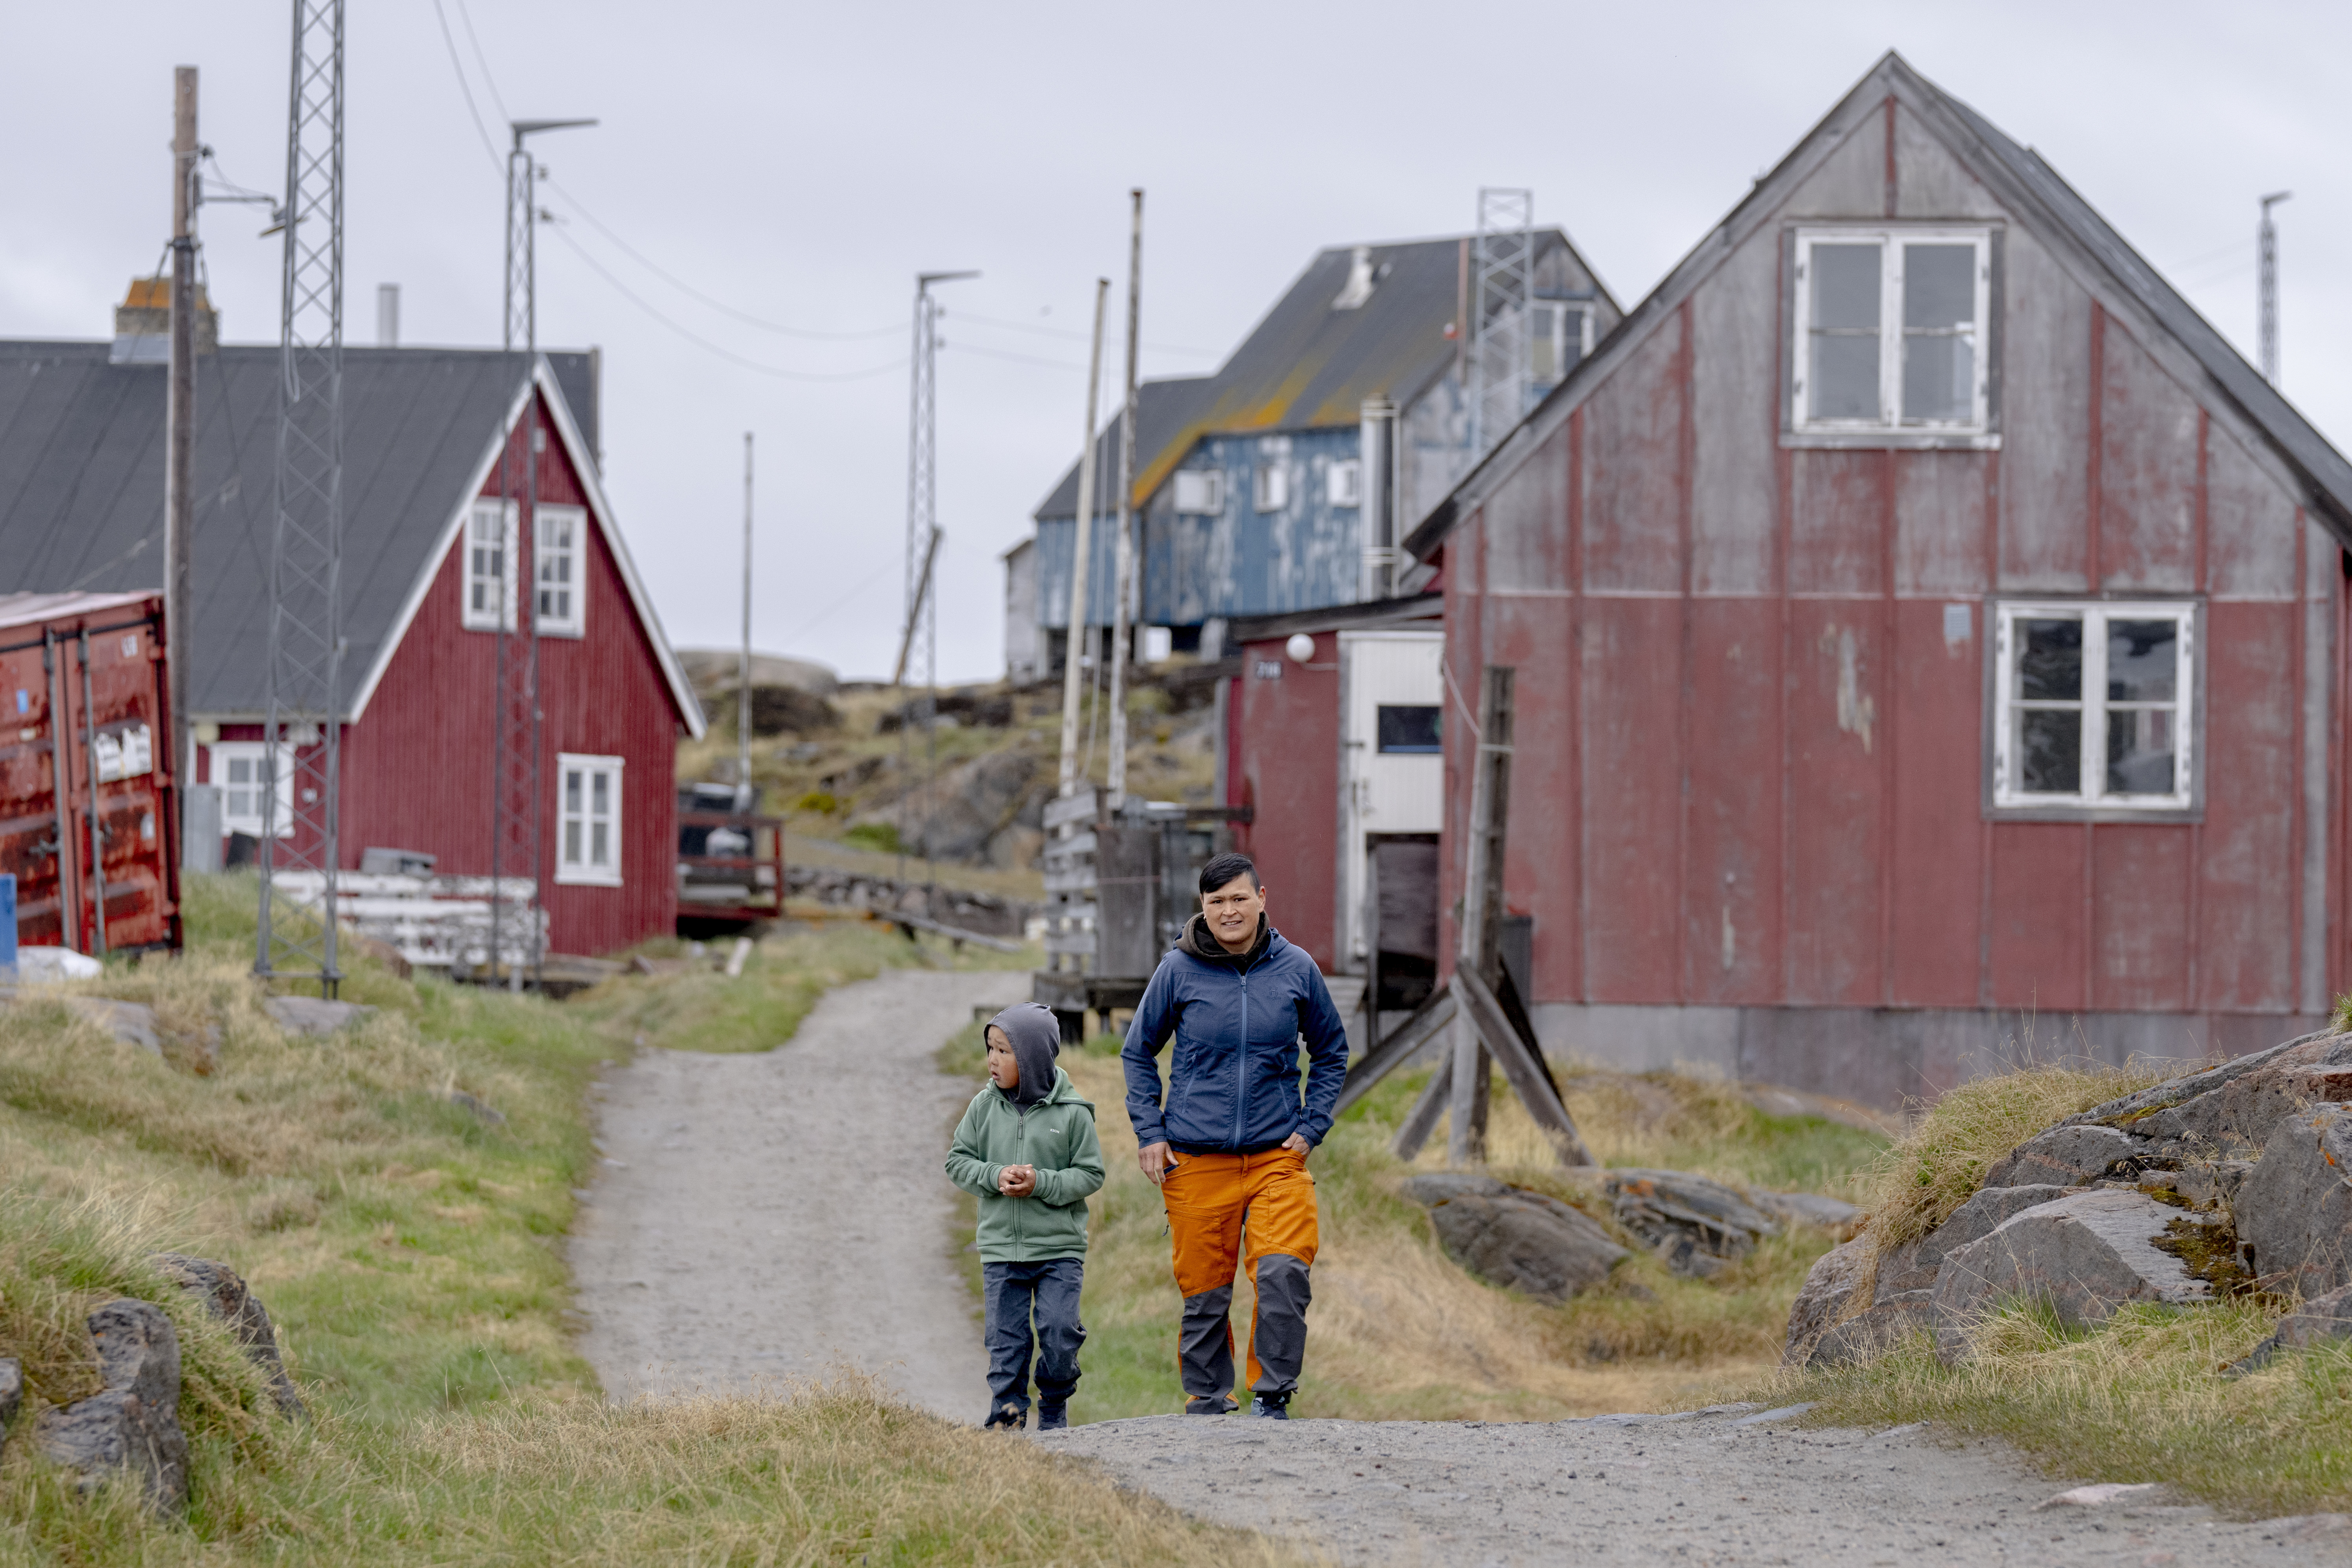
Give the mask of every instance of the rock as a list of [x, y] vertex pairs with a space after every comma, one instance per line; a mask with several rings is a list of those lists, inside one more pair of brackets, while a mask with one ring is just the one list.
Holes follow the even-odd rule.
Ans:
[[2102, 1322], [2127, 1301], [2182, 1304], [2211, 1299], [2211, 1286], [2191, 1273], [2182, 1260], [2155, 1247], [2183, 1213], [2138, 1192], [2093, 1189], [2028, 1208], [2006, 1220], [1982, 1238], [1950, 1251], [1937, 1275], [1932, 1297], [1939, 1357], [1950, 1362], [1970, 1354], [1969, 1334], [1998, 1304], [2014, 1299], [2043, 1299], [2069, 1325]]
[[147, 1504], [158, 1513], [177, 1514], [186, 1503], [189, 1449], [175, 1414], [180, 1392], [180, 1361], [175, 1334], [163, 1312], [150, 1303], [126, 1299], [101, 1305], [88, 1320], [106, 1391], [66, 1407], [45, 1409], [35, 1424], [34, 1442], [50, 1462], [77, 1472], [85, 1493], [115, 1474], [128, 1471], [140, 1481]]
[[144, 1005], [102, 997], [70, 995], [57, 998], [73, 1014], [109, 1033], [115, 1039], [157, 1056], [163, 1055], [152, 1010]]
[[[1041, 754], [1023, 747], [985, 753], [940, 774], [934, 795], [936, 806], [907, 841], [908, 854], [919, 853], [927, 838], [933, 858], [960, 862], [986, 860], [994, 839], [1022, 826], [1030, 807], [1051, 791], [1053, 782]], [[852, 825], [898, 825], [900, 811], [896, 803], [853, 817]]]
[[2197, 1207], [2233, 1207], [2239, 1191], [2254, 1166], [2252, 1161], [2219, 1161], [2209, 1163], [2185, 1166], [2178, 1170], [2144, 1172], [2136, 1184], [2142, 1192], [2170, 1193]]
[[1865, 1360], [1883, 1352], [1913, 1331], [1932, 1330], [1935, 1322], [1931, 1290], [1913, 1289], [1884, 1298], [1858, 1315], [1835, 1323], [1820, 1336], [1805, 1363], [1810, 1368], [1826, 1368]]
[[1423, 1206], [1431, 1206], [1462, 1195], [1499, 1196], [1517, 1190], [1494, 1178], [1471, 1173], [1439, 1172], [1417, 1175], [1402, 1184], [1399, 1193], [1409, 1200]]
[[2352, 1067], [2335, 1066], [2331, 1067], [2307, 1067], [2284, 1069], [2288, 1087], [2299, 1096], [2315, 1102], [2352, 1102]]
[[2145, 1150], [2130, 1134], [2102, 1125], [2059, 1126], [2029, 1140], [1989, 1168], [1981, 1186], [1988, 1188], [2011, 1188], [2036, 1184], [2075, 1186], [2089, 1185]]
[[1982, 1238], [2014, 1215], [2086, 1188], [2044, 1184], [1986, 1189], [1975, 1194], [1935, 1230], [1881, 1257], [1874, 1301], [1882, 1303], [1896, 1293], [1932, 1289], [1944, 1259], [1955, 1249]]
[[2150, 1143], [2156, 1152], [2189, 1163], [2197, 1158], [2263, 1149], [2280, 1122], [2315, 1099], [2324, 1099], [2327, 1068], [2352, 1066], [2352, 1035], [2325, 1033], [2305, 1037], [2200, 1073], [2174, 1079], [2069, 1118], [2062, 1126], [2097, 1123], [2123, 1129]]
[[201, 1303], [211, 1316], [231, 1327], [249, 1357], [268, 1376], [274, 1399], [282, 1414], [299, 1416], [308, 1413], [283, 1363], [268, 1312], [237, 1273], [224, 1264], [189, 1255], [157, 1254], [150, 1260], [182, 1290]]
[[508, 1121], [504, 1114], [467, 1091], [453, 1089], [447, 1091], [446, 1097], [449, 1102], [468, 1111], [487, 1126], [504, 1126]]
[[1757, 1189], [1748, 1194], [1756, 1206], [1769, 1212], [1785, 1223], [1808, 1225], [1837, 1234], [1843, 1238], [1851, 1236], [1867, 1215], [1856, 1205], [1825, 1195], [1801, 1192], [1782, 1193]]
[[[750, 689], [751, 731], [757, 737], [782, 735], [806, 736], [837, 730], [842, 722], [839, 711], [824, 698], [793, 684], [754, 682]], [[739, 697], [732, 685], [714, 706], [717, 713], [730, 721], [736, 717]]]
[[[1614, 1243], [1600, 1224], [1558, 1198], [1471, 1176], [1457, 1184], [1423, 1186], [1433, 1231], [1450, 1258], [1492, 1284], [1523, 1290], [1544, 1300], [1560, 1301], [1605, 1280], [1612, 1268], [1631, 1254]], [[1416, 1183], [1439, 1183], [1433, 1175], [1406, 1184], [1409, 1196]]]
[[1782, 1364], [1788, 1366], [1804, 1365], [1819, 1340], [1844, 1311], [1871, 1258], [1872, 1242], [1865, 1237], [1857, 1237], [1836, 1247], [1818, 1259], [1808, 1275], [1791, 1308]]
[[1674, 1272], [1706, 1279], [1752, 1251], [1759, 1237], [1779, 1234], [1780, 1223], [1730, 1187], [1688, 1173], [1654, 1170], [1623, 1169], [1604, 1172], [1601, 1178], [1617, 1221], [1652, 1247]]
[[14, 1358], [0, 1357], [0, 1444], [5, 1444], [7, 1429], [15, 1418], [21, 1405], [23, 1384], [20, 1363]]
[[2352, 1280], [2352, 1107], [2323, 1103], [2286, 1119], [2273, 1132], [2232, 1205], [2238, 1237], [2251, 1271], [2267, 1284], [2313, 1299]]
[[306, 996], [287, 995], [268, 997], [263, 1009], [288, 1033], [307, 1036], [329, 1036], [361, 1020], [377, 1011], [373, 1006]]
[[2282, 1350], [2305, 1348], [2326, 1340], [2352, 1338], [2352, 1285], [2347, 1285], [2300, 1304], [2282, 1319], [2275, 1331], [2227, 1370], [2233, 1374], [2242, 1374], [2264, 1365]]

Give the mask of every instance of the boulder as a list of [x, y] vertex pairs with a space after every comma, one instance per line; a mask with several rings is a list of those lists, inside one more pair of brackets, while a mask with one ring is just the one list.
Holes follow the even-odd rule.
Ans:
[[1798, 1192], [1780, 1193], [1753, 1188], [1748, 1194], [1755, 1205], [1768, 1212], [1784, 1223], [1808, 1225], [1837, 1234], [1842, 1238], [1851, 1236], [1867, 1215], [1858, 1206], [1826, 1195]]
[[231, 1327], [248, 1356], [268, 1377], [274, 1398], [282, 1414], [299, 1417], [307, 1412], [282, 1360], [269, 1313], [236, 1271], [222, 1263], [185, 1255], [159, 1253], [151, 1259], [163, 1275], [202, 1305], [210, 1315]]
[[163, 1312], [148, 1302], [121, 1299], [99, 1308], [88, 1320], [106, 1391], [66, 1407], [43, 1410], [34, 1427], [35, 1445], [48, 1461], [77, 1473], [85, 1493], [110, 1478], [125, 1473], [137, 1479], [148, 1506], [160, 1514], [176, 1514], [185, 1506], [188, 1480], [188, 1447], [176, 1414], [180, 1390], [180, 1361], [175, 1334]]
[[1884, 1298], [1856, 1316], [1837, 1322], [1821, 1335], [1805, 1363], [1810, 1368], [1832, 1367], [1869, 1359], [1887, 1350], [1913, 1331], [1932, 1330], [1935, 1323], [1931, 1290], [1913, 1289]]
[[1612, 1214], [1619, 1223], [1654, 1249], [1674, 1272], [1706, 1279], [1751, 1252], [1759, 1237], [1779, 1234], [1780, 1223], [1733, 1188], [1685, 1172], [1618, 1168], [1602, 1173], [1603, 1187], [1612, 1200]]
[[359, 1021], [377, 1011], [373, 1006], [307, 996], [285, 995], [266, 998], [262, 1005], [270, 1017], [290, 1035], [329, 1036]]
[[2025, 1210], [2087, 1188], [2045, 1184], [1986, 1188], [1975, 1194], [1934, 1230], [1880, 1257], [1874, 1301], [1881, 1304], [1895, 1294], [1931, 1289], [1946, 1257], [1958, 1248], [1982, 1238], [2011, 1216]]
[[2100, 1124], [2125, 1130], [2168, 1152], [2222, 1154], [2263, 1149], [2279, 1121], [2321, 1094], [2310, 1092], [2328, 1080], [2313, 1073], [2352, 1065], [2352, 1035], [2322, 1031], [2103, 1104], [2067, 1119], [2061, 1126]]
[[2263, 1367], [2282, 1350], [2305, 1348], [2329, 1340], [2352, 1338], [2352, 1284], [2301, 1303], [2282, 1319], [2275, 1331], [2227, 1370], [2235, 1375]]
[[5, 1445], [7, 1430], [16, 1416], [21, 1405], [23, 1387], [20, 1362], [13, 1358], [0, 1357], [0, 1445]]
[[1560, 1301], [1601, 1282], [1630, 1253], [1614, 1243], [1600, 1224], [1561, 1200], [1481, 1177], [1449, 1175], [1417, 1177], [1405, 1184], [1405, 1194], [1427, 1205], [1433, 1231], [1447, 1255], [1465, 1268], [1495, 1285], [1519, 1289], [1545, 1300]]
[[1988, 1188], [2010, 1188], [2040, 1184], [2079, 1187], [2099, 1180], [2144, 1152], [2144, 1147], [2128, 1134], [2111, 1127], [2099, 1125], [2061, 1126], [2030, 1139], [1989, 1168], [1981, 1186]]
[[2000, 1302], [2021, 1299], [2046, 1300], [2064, 1323], [2084, 1324], [2104, 1321], [2126, 1302], [2150, 1301], [2179, 1305], [2211, 1299], [2210, 1284], [2192, 1274], [2182, 1259], [2156, 1247], [2173, 1224], [2187, 1221], [2182, 1212], [2136, 1191], [2105, 1188], [2074, 1194], [2025, 1209], [2007, 1219], [1982, 1238], [1950, 1251], [1939, 1270], [1932, 1296], [1938, 1355], [1948, 1362], [1969, 1355], [1971, 1331]]
[[1791, 1308], [1783, 1359], [1783, 1366], [1804, 1365], [1822, 1335], [1844, 1312], [1869, 1262], [1873, 1242], [1866, 1237], [1858, 1237], [1838, 1246], [1818, 1259], [1809, 1273]]
[[2250, 1271], [2273, 1287], [2315, 1299], [2352, 1281], [2352, 1106], [2318, 1104], [2284, 1120], [2272, 1134], [2252, 1173], [2243, 1181], [2233, 1206], [2238, 1237]]
[[110, 998], [70, 994], [58, 999], [70, 1012], [110, 1035], [115, 1039], [159, 1057], [163, 1054], [152, 1009], [143, 1005]]

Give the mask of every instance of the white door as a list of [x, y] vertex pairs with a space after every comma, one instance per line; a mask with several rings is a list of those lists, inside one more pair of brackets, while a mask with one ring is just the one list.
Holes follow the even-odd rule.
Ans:
[[1363, 972], [1372, 934], [1366, 917], [1367, 844], [1370, 835], [1437, 834], [1443, 821], [1443, 759], [1440, 737], [1443, 710], [1443, 634], [1435, 631], [1343, 632], [1339, 638], [1342, 689], [1340, 834], [1338, 900], [1342, 951], [1351, 971]]

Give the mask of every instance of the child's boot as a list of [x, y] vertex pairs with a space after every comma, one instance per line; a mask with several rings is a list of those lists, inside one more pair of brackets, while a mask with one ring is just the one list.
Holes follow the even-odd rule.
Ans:
[[1007, 1401], [994, 1406], [983, 1424], [984, 1429], [1021, 1430], [1026, 1426], [1028, 1411], [1024, 1405]]
[[1037, 1407], [1037, 1430], [1041, 1432], [1067, 1429], [1066, 1403], [1041, 1401]]

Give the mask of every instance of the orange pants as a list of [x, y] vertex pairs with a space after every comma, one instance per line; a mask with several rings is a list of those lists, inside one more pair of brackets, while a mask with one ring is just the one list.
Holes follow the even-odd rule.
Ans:
[[1286, 1393], [1296, 1386], [1303, 1360], [1306, 1312], [1310, 1298], [1308, 1274], [1318, 1243], [1315, 1186], [1302, 1152], [1279, 1149], [1254, 1154], [1180, 1154], [1161, 1187], [1171, 1235], [1174, 1274], [1185, 1304], [1180, 1337], [1180, 1366], [1185, 1392], [1193, 1400], [1220, 1398], [1234, 1386], [1230, 1310], [1237, 1257], [1248, 1267], [1256, 1299], [1247, 1351], [1248, 1386], [1257, 1393]]

